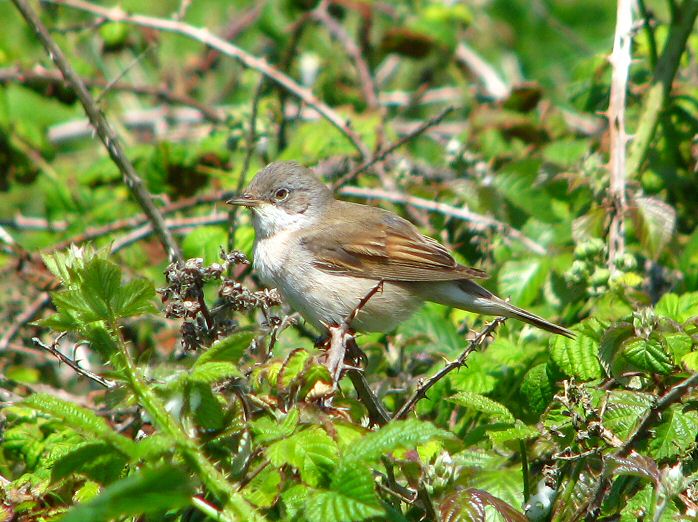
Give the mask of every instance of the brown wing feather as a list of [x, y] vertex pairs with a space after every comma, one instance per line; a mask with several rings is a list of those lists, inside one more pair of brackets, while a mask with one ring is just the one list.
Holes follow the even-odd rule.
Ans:
[[431, 281], [469, 279], [482, 279], [487, 277], [486, 273], [478, 269], [459, 265], [445, 248], [435, 240], [423, 235], [409, 222], [389, 212], [373, 208], [363, 211], [374, 213], [378, 224], [370, 230], [353, 226], [346, 226], [351, 223], [334, 221], [319, 226], [317, 231], [312, 234], [304, 236], [302, 243], [315, 256], [317, 267], [328, 272], [350, 275], [372, 279], [381, 279], [397, 281]]

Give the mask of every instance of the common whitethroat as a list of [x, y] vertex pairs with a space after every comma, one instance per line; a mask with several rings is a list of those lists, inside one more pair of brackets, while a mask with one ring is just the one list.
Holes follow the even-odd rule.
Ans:
[[285, 301], [320, 331], [329, 325], [342, 323], [379, 281], [383, 281], [383, 288], [369, 299], [350, 325], [357, 331], [390, 331], [416, 311], [426, 300], [481, 314], [515, 318], [555, 334], [573, 337], [573, 332], [502, 300], [472, 280], [487, 278], [484, 271], [458, 264], [446, 248], [435, 240], [420, 233], [414, 225], [390, 211], [335, 199], [332, 192], [307, 168], [295, 162], [279, 161], [270, 164], [256, 175], [244, 192], [226, 203], [248, 207], [252, 210], [255, 233], [254, 268], [264, 284], [277, 288]]

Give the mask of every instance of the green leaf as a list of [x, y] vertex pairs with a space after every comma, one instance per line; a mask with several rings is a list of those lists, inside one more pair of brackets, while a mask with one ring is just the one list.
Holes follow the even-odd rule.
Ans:
[[601, 340], [599, 350], [599, 359], [608, 376], [618, 376], [623, 370], [625, 365], [622, 362], [622, 358], [617, 357], [622, 348], [624, 342], [630, 337], [634, 335], [634, 329], [632, 325], [628, 323], [619, 323], [606, 330]]
[[672, 206], [656, 198], [648, 197], [639, 197], [634, 199], [634, 204], [631, 208], [631, 214], [637, 234], [643, 247], [652, 259], [656, 259], [672, 237], [676, 222], [676, 212]]
[[444, 306], [428, 303], [408, 320], [400, 324], [396, 333], [412, 341], [407, 347], [407, 351], [434, 352], [450, 354], [462, 351], [465, 344], [452, 321], [445, 316]]
[[377, 431], [369, 433], [361, 439], [352, 444], [344, 453], [342, 457], [342, 465], [353, 465], [359, 462], [372, 462], [377, 460], [382, 456], [398, 448], [413, 448], [430, 440], [437, 437], [448, 438], [453, 437], [450, 433], [437, 428], [430, 423], [413, 419], [391, 422]]
[[60, 419], [68, 425], [78, 431], [93, 435], [108, 442], [117, 449], [126, 455], [136, 457], [137, 453], [136, 445], [132, 440], [125, 437], [112, 430], [105, 420], [87, 409], [74, 404], [43, 393], [38, 393], [30, 396], [20, 403], [23, 405], [41, 411], [53, 417]]
[[629, 436], [639, 420], [654, 403], [654, 398], [650, 395], [645, 393], [630, 391], [619, 390], [609, 392], [603, 418], [603, 425], [614, 433], [619, 439], [624, 440]]
[[82, 279], [80, 287], [80, 292], [83, 298], [91, 310], [99, 319], [112, 320], [117, 317], [114, 308], [114, 302], [121, 283], [121, 273], [119, 268], [115, 263], [102, 259], [95, 259], [86, 265], [84, 269], [81, 273]]
[[678, 322], [683, 323], [694, 317], [698, 316], [698, 292], [691, 292], [680, 295], [682, 296], [671, 293], [664, 294], [655, 306], [655, 310], [656, 314]]
[[663, 339], [657, 336], [653, 336], [648, 339], [634, 337], [623, 343], [623, 356], [638, 369], [653, 373], [659, 373], [666, 374], [670, 373], [673, 368], [673, 360], [670, 354], [665, 351], [664, 346]]
[[[197, 424], [205, 429], [216, 430], [221, 430], [224, 426], [224, 413], [220, 403], [211, 389], [210, 384], [203, 381], [195, 381], [191, 387], [189, 398], [190, 407], [195, 413]], [[218, 363], [209, 363], [213, 365]]]
[[[637, 493], [631, 497], [621, 511], [620, 522], [636, 522], [647, 518], [648, 510], [656, 510], [656, 506], [652, 503], [657, 501], [656, 488], [655, 484], [649, 483]], [[666, 502], [666, 508], [658, 522], [672, 522], [681, 519], [680, 513], [674, 502]]]
[[693, 345], [693, 341], [691, 337], [685, 333], [681, 332], [670, 332], [663, 335], [668, 348], [672, 353], [674, 360], [678, 360], [690, 352]]
[[578, 378], [583, 381], [587, 381], [600, 378], [604, 375], [598, 357], [598, 343], [592, 338], [580, 333], [573, 339], [557, 336], [551, 340], [550, 354], [552, 359], [563, 372], [569, 376]]
[[328, 476], [336, 465], [338, 458], [338, 450], [336, 442], [319, 426], [312, 426], [307, 429], [297, 433], [288, 438], [275, 442], [268, 447], [266, 451], [267, 458], [276, 466], [289, 465], [299, 470], [303, 480], [310, 485], [315, 487], [319, 485], [324, 476]]
[[73, 473], [80, 473], [93, 480], [102, 484], [109, 484], [118, 478], [127, 462], [127, 460], [121, 452], [117, 451], [109, 444], [102, 442], [88, 442], [77, 447], [60, 457], [51, 467], [52, 480], [57, 481]]
[[216, 262], [220, 262], [220, 248], [226, 247], [228, 234], [223, 227], [215, 226], [206, 226], [204, 227], [198, 227], [188, 234], [182, 242], [182, 247], [183, 253], [186, 258], [203, 258], [204, 265], [209, 265]]
[[[522, 475], [520, 467], [514, 468], [510, 467], [493, 470], [479, 470], [467, 481], [467, 485], [485, 491], [494, 496], [511, 505], [519, 506], [523, 503], [522, 484]], [[521, 520], [515, 518], [512, 520]]]
[[242, 377], [242, 373], [236, 365], [230, 362], [217, 361], [206, 362], [192, 366], [191, 372], [187, 376], [192, 381], [207, 384], [212, 384], [224, 380], [236, 377]]
[[501, 429], [488, 429], [487, 435], [494, 444], [502, 444], [513, 441], [525, 440], [537, 437], [541, 434], [536, 428], [524, 425], [521, 421], [517, 421], [515, 426]]
[[374, 481], [370, 468], [357, 466], [355, 467], [341, 466], [333, 478], [330, 491], [321, 491], [311, 494], [305, 502], [305, 515], [307, 520], [311, 522], [349, 522], [363, 520], [367, 518], [380, 516], [384, 513], [374, 489]]
[[[545, 223], [555, 223], [560, 221], [561, 216], [557, 214], [553, 200], [537, 182], [541, 166], [540, 160], [534, 159], [526, 159], [509, 163], [498, 171], [494, 184], [510, 203], [530, 215]], [[516, 301], [517, 306], [522, 304]]]
[[549, 374], [548, 366], [545, 362], [530, 369], [526, 374], [521, 385], [521, 395], [528, 404], [531, 410], [534, 414], [539, 415], [543, 413], [553, 399], [555, 392], [555, 382]]
[[300, 348], [299, 348], [292, 351], [287, 357], [283, 364], [278, 376], [277, 385], [278, 389], [284, 389], [290, 386], [294, 380], [300, 376], [311, 356], [308, 351]]
[[281, 493], [281, 497], [286, 515], [287, 515], [288, 520], [298, 520], [298, 515], [302, 512], [306, 499], [308, 498], [310, 489], [305, 484], [296, 484]]
[[258, 507], [267, 508], [271, 507], [275, 503], [280, 491], [281, 477], [279, 471], [268, 466], [252, 479], [240, 492], [247, 501]]
[[460, 522], [483, 521], [490, 519], [486, 510], [486, 506], [492, 506], [505, 522], [527, 522], [527, 518], [508, 503], [498, 498], [486, 491], [472, 488], [462, 489], [445, 497], [439, 507], [442, 520], [447, 520], [450, 522]]
[[189, 478], [186, 474], [177, 468], [167, 467], [154, 470], [146, 470], [138, 472], [107, 487], [99, 496], [84, 504], [79, 504], [69, 511], [61, 521], [65, 522], [77, 522], [107, 520], [130, 515], [137, 515], [162, 512], [187, 506], [194, 491]]
[[698, 351], [694, 351], [684, 355], [681, 359], [681, 363], [689, 370], [693, 372], [698, 372]]
[[300, 416], [298, 408], [293, 408], [284, 417], [281, 421], [267, 417], [262, 417], [252, 422], [251, 428], [255, 436], [255, 442], [259, 444], [264, 444], [271, 441], [289, 437], [293, 434], [298, 424]]
[[495, 420], [506, 423], [512, 423], [516, 420], [509, 410], [503, 405], [485, 396], [469, 392], [461, 392], [448, 398], [448, 401], [470, 409], [484, 413]]
[[656, 459], [669, 459], [683, 454], [690, 448], [694, 446], [698, 432], [698, 412], [693, 410], [683, 412], [680, 405], [675, 405], [670, 410], [667, 415], [663, 415], [664, 421], [655, 427], [655, 436], [651, 441], [649, 446], [651, 451], [651, 455]]
[[155, 312], [156, 308], [153, 304], [153, 300], [156, 296], [154, 287], [152, 281], [141, 278], [130, 281], [120, 288], [118, 290], [113, 297], [114, 314], [119, 318], [125, 318]]
[[207, 350], [201, 354], [192, 367], [196, 367], [212, 361], [231, 361], [235, 363], [239, 362], [245, 352], [250, 345], [254, 337], [254, 333], [250, 331], [239, 331], [215, 343]]
[[510, 297], [512, 302], [518, 306], [525, 307], [531, 304], [539, 294], [544, 284], [548, 273], [549, 263], [547, 258], [541, 258], [531, 257], [531, 258], [519, 261], [508, 261], [503, 264], [498, 277], [498, 287], [502, 297]]

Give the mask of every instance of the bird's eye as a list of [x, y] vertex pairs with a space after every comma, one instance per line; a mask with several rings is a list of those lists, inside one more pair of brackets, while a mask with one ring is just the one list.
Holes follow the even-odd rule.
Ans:
[[289, 191], [285, 188], [281, 188], [276, 191], [274, 196], [276, 200], [280, 202], [285, 200], [288, 196], [289, 195]]

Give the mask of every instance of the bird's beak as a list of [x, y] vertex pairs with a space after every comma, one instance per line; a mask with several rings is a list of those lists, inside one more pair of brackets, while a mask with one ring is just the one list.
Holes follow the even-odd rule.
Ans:
[[259, 199], [248, 193], [244, 193], [239, 196], [226, 201], [226, 204], [237, 206], [243, 206], [247, 207], [252, 208], [259, 206], [264, 201]]

